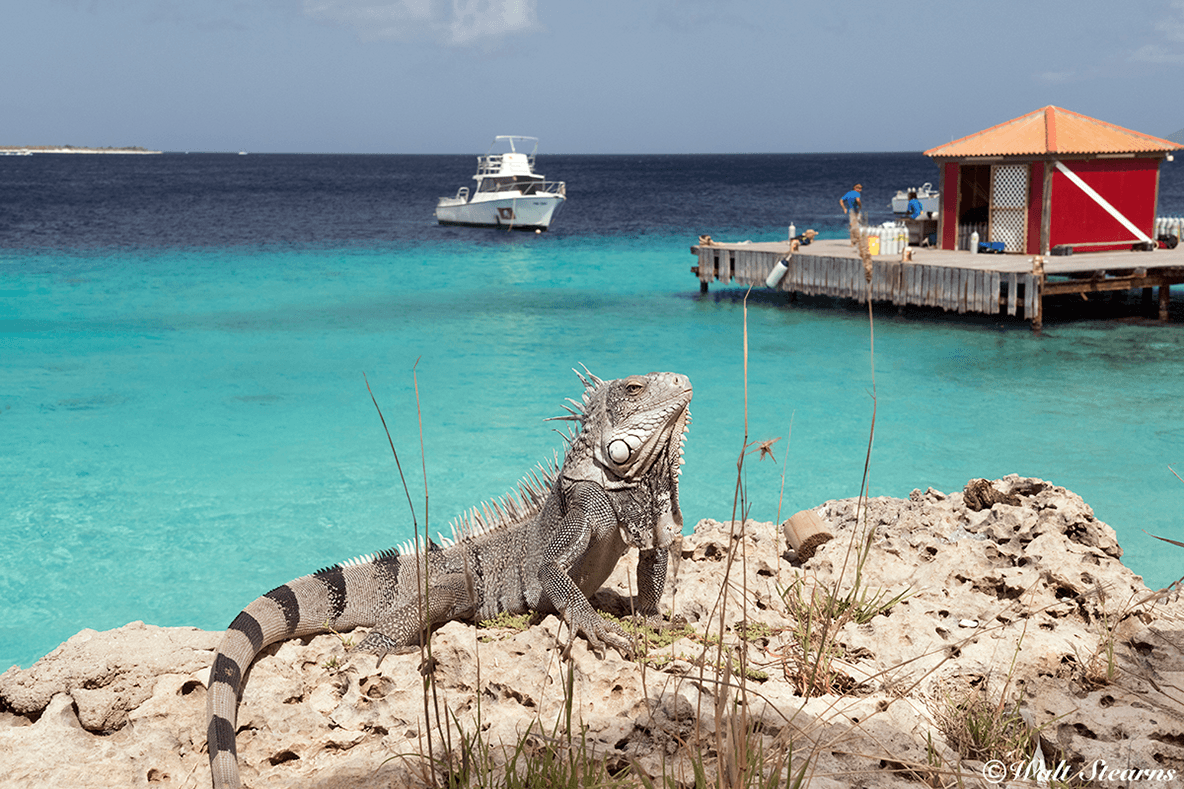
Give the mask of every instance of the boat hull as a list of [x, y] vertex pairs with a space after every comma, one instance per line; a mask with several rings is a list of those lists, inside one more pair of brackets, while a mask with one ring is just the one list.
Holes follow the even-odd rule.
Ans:
[[518, 230], [547, 230], [552, 219], [566, 199], [561, 195], [542, 194], [526, 196], [508, 196], [495, 199], [465, 201], [452, 198], [441, 198], [435, 212], [439, 224], [445, 225], [481, 227], [495, 227]]

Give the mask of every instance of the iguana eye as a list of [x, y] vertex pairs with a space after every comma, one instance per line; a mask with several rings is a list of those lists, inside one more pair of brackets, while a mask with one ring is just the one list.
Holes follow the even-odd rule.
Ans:
[[623, 440], [618, 439], [611, 442], [608, 447], [609, 456], [614, 463], [621, 464], [628, 460], [631, 455], [632, 451], [628, 444]]
[[643, 384], [634, 382], [626, 384], [626, 390], [628, 394], [633, 395], [640, 394], [645, 388]]

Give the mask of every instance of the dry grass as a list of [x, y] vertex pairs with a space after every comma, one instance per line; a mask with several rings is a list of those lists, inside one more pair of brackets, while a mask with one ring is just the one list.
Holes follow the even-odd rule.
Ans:
[[952, 681], [943, 682], [936, 691], [932, 711], [937, 728], [945, 738], [946, 743], [964, 759], [986, 762], [996, 760], [1009, 764], [1030, 759], [1038, 739], [1038, 731], [1026, 722], [1015, 699], [1008, 699], [1005, 691], [993, 696], [985, 679], [977, 683], [959, 685]]

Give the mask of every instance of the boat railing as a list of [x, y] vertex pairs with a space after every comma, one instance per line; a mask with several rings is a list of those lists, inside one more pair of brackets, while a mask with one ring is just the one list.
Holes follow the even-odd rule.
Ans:
[[554, 194], [566, 197], [565, 181], [527, 181], [511, 182], [498, 184], [491, 181], [487, 181], [482, 184], [480, 192], [484, 193], [509, 192], [519, 192], [524, 196], [540, 194]]
[[530, 185], [524, 193], [528, 195], [541, 193], [554, 194], [565, 196], [565, 182], [561, 181], [556, 182], [544, 181]]
[[[482, 176], [489, 176], [496, 175], [501, 172], [503, 158], [503, 154], [485, 154], [477, 157], [478, 161], [477, 175]], [[535, 164], [535, 157], [532, 153], [527, 155], [527, 162], [529, 169], [533, 171]]]

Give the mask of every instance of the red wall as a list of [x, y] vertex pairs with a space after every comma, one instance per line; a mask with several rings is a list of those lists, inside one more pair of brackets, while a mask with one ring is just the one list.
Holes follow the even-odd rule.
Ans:
[[955, 250], [957, 242], [958, 203], [959, 185], [959, 164], [955, 162], [948, 162], [943, 165], [943, 176], [941, 186], [941, 206], [940, 210], [941, 238], [938, 246], [942, 249]]
[[[1159, 159], [1125, 159], [1063, 160], [1064, 165], [1077, 175], [1145, 234], [1153, 233]], [[1132, 234], [1059, 170], [1053, 165], [1050, 235], [1050, 246], [1122, 239], [1117, 245], [1081, 248], [1080, 252], [1130, 248]]]
[[1026, 245], [1025, 252], [1029, 254], [1040, 254], [1040, 234], [1043, 208], [1044, 188], [1044, 170], [1046, 163], [1041, 161], [1032, 161], [1029, 166], [1029, 196], [1027, 212]]

